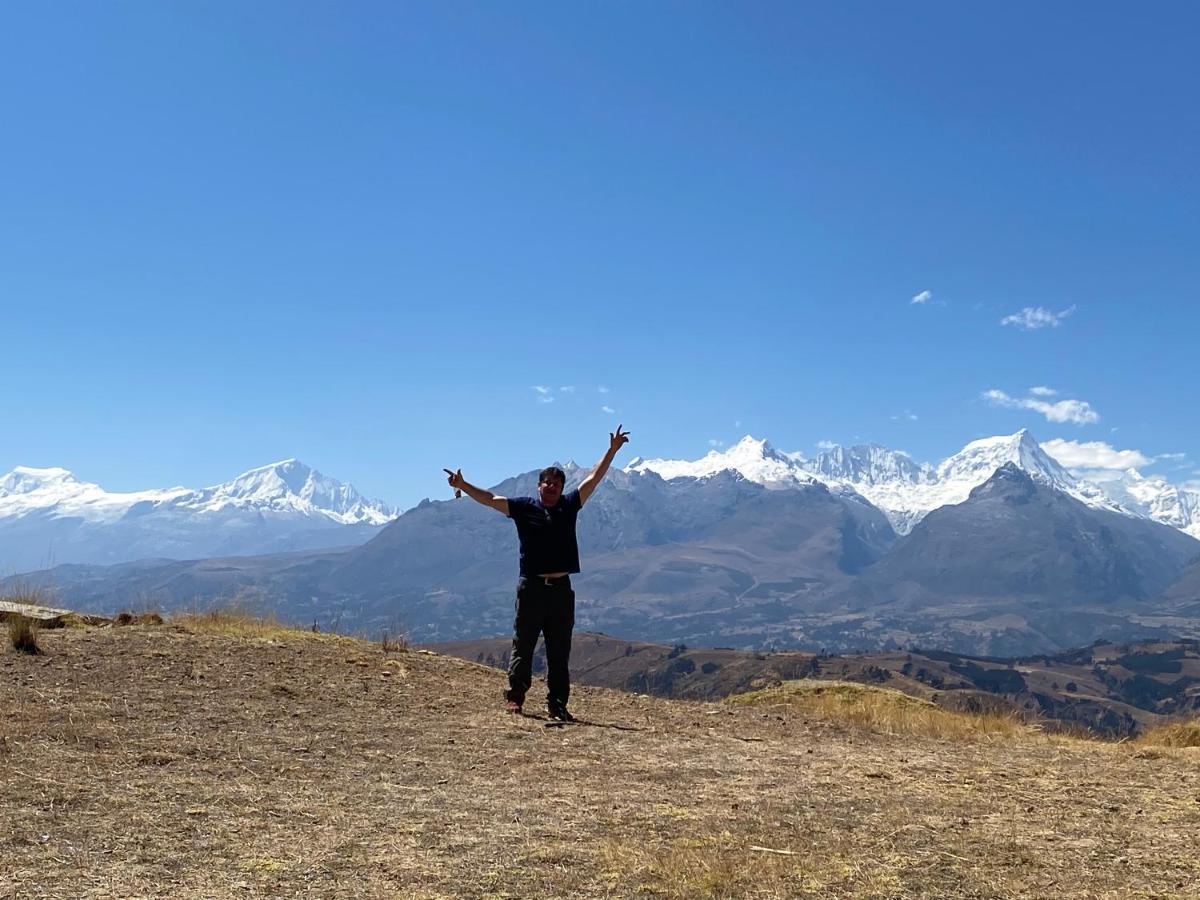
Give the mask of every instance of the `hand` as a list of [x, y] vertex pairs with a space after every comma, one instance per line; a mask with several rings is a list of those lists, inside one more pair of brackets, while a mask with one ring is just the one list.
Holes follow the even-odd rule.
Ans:
[[620, 447], [629, 442], [629, 432], [622, 432], [620, 423], [614, 433], [610, 433], [610, 452], [614, 453], [618, 451]]
[[461, 498], [462, 494], [462, 488], [465, 486], [466, 482], [461, 472], [461, 467], [456, 472], [445, 468], [442, 470], [448, 474], [448, 484], [455, 489], [455, 499]]

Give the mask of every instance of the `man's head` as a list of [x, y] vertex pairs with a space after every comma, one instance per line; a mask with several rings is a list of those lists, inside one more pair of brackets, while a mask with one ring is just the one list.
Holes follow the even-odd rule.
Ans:
[[539, 498], [544, 506], [551, 507], [557, 504], [565, 487], [565, 473], [558, 467], [552, 466], [544, 469], [539, 473], [539, 482], [538, 486]]

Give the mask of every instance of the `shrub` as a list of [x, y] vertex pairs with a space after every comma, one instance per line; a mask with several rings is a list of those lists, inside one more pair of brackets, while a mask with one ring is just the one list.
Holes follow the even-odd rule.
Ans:
[[9, 621], [8, 627], [10, 644], [17, 651], [36, 656], [42, 652], [38, 644], [38, 628], [35, 620], [22, 616], [13, 616]]
[[1151, 729], [1136, 740], [1139, 745], [1170, 747], [1200, 747], [1200, 720], [1187, 721], [1170, 723]]
[[816, 682], [808, 680], [789, 682], [779, 687], [730, 697], [726, 702], [753, 705], [785, 705], [803, 714], [887, 734], [917, 735], [955, 740], [1033, 733], [1034, 729], [1023, 723], [1014, 715], [998, 713], [969, 713], [948, 711], [931, 702], [892, 690], [844, 682]]

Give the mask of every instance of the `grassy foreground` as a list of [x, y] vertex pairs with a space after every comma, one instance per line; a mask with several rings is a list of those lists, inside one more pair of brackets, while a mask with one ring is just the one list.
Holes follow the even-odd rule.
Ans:
[[217, 615], [151, 625], [59, 629], [39, 634], [42, 655], [0, 651], [0, 896], [5, 897], [896, 897], [1200, 897], [1200, 755], [1188, 726], [1141, 744], [1112, 744], [1049, 737], [1013, 722], [973, 721], [875, 688], [791, 685], [724, 703], [664, 701], [594, 688], [577, 688], [571, 707], [585, 724], [548, 728], [531, 694], [527, 717], [511, 717], [500, 710], [501, 675], [478, 664], [416, 651], [384, 652], [380, 644], [287, 630], [273, 623]]

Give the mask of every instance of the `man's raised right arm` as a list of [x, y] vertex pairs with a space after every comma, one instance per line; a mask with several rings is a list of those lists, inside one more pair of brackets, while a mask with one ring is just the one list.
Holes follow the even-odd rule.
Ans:
[[460, 469], [454, 471], [443, 469], [449, 475], [448, 484], [457, 491], [461, 491], [465, 493], [477, 502], [490, 507], [507, 516], [509, 515], [509, 507], [507, 498], [498, 496], [487, 490], [479, 488], [467, 482], [463, 477]]

